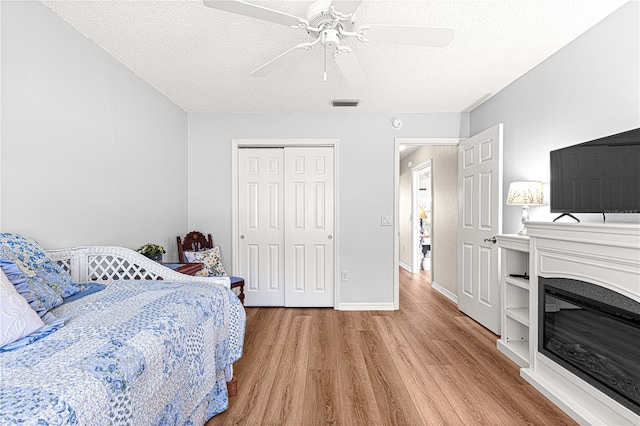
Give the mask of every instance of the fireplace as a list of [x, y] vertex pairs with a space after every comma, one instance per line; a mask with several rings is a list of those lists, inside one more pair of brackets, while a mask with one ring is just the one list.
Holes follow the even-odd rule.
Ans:
[[538, 351], [635, 413], [640, 415], [640, 303], [607, 288], [583, 281], [560, 278], [546, 278], [539, 276], [538, 301]]

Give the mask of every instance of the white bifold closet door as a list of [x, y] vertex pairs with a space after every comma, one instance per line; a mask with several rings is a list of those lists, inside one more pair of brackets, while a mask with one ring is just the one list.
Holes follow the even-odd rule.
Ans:
[[239, 150], [238, 184], [239, 275], [245, 277], [245, 306], [330, 307], [334, 305], [334, 190], [333, 147], [286, 147], [282, 148], [243, 148]]

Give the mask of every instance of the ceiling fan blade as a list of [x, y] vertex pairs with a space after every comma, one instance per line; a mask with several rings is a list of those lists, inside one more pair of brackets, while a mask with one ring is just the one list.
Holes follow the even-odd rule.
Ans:
[[272, 22], [288, 26], [297, 26], [304, 19], [285, 13], [254, 4], [238, 0], [204, 0], [204, 5], [211, 8], [230, 12], [263, 20]]
[[305, 55], [307, 51], [308, 43], [302, 43], [288, 50], [251, 72], [250, 75], [256, 77], [264, 77], [276, 69], [281, 67], [300, 58]]
[[454, 30], [451, 28], [404, 26], [376, 25], [371, 25], [365, 31], [364, 36], [369, 42], [384, 43], [420, 45], [424, 46], [443, 47], [449, 44], [453, 40]]
[[345, 79], [352, 89], [359, 91], [366, 91], [369, 87], [369, 82], [359, 62], [353, 52], [350, 51], [346, 51], [341, 53], [336, 54], [334, 58], [339, 68]]
[[361, 4], [363, 0], [333, 0], [331, 4], [335, 9], [338, 12], [345, 15], [352, 14], [356, 11]]

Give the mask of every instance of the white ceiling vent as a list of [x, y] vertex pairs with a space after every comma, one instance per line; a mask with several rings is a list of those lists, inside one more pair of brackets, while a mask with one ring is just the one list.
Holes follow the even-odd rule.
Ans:
[[359, 105], [360, 101], [357, 99], [332, 99], [330, 104], [334, 107], [356, 107]]

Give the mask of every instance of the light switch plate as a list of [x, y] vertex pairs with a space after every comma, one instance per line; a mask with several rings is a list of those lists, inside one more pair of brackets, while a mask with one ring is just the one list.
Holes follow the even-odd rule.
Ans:
[[381, 218], [381, 226], [392, 226], [392, 216], [388, 215], [382, 215]]

